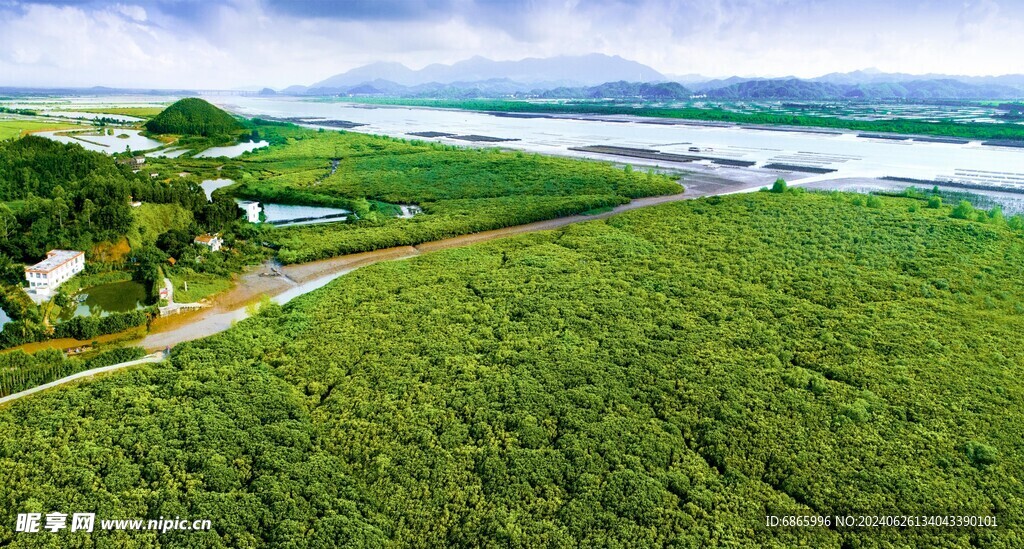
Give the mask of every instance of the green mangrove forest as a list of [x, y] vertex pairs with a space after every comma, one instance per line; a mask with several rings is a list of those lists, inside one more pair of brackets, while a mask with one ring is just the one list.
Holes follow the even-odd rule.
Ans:
[[[888, 547], [1011, 548], [1024, 546], [1024, 420], [1022, 416], [1024, 347], [1024, 236], [995, 216], [952, 216], [949, 208], [914, 198], [792, 192], [780, 184], [773, 192], [708, 198], [641, 209], [600, 220], [360, 269], [282, 307], [273, 305], [221, 334], [176, 347], [170, 360], [17, 401], [0, 414], [0, 544], [12, 543], [16, 512], [85, 511], [104, 517], [179, 517], [211, 519], [210, 532], [43, 533], [17, 542], [39, 545], [258, 547]], [[768, 527], [766, 516], [950, 515], [996, 517], [997, 527]]]

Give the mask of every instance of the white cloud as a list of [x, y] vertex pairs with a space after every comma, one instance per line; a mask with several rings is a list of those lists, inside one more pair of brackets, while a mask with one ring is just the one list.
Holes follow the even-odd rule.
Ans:
[[626, 0], [526, 2], [514, 7], [471, 0], [451, 0], [452, 12], [420, 18], [373, 19], [305, 17], [268, 10], [261, 0], [229, 0], [215, 4], [140, 0], [112, 4], [22, 5], [0, 0], [0, 85], [90, 86], [95, 85], [178, 88], [229, 88], [238, 86], [308, 84], [370, 61], [399, 61], [415, 69], [434, 62], [449, 63], [477, 55], [500, 59], [599, 52], [638, 60], [668, 74], [807, 76], [872, 67], [889, 71], [976, 74], [1024, 73], [1024, 29], [1020, 6], [986, 0], [971, 0], [965, 4], [864, 2], [861, 6], [836, 0], [797, 2], [790, 0]]

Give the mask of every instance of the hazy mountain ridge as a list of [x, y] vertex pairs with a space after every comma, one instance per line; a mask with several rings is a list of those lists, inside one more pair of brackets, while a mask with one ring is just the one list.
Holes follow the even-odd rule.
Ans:
[[799, 100], [874, 99], [910, 99], [915, 100], [946, 99], [969, 100], [1021, 97], [1024, 93], [1021, 89], [1010, 86], [991, 84], [970, 84], [951, 79], [912, 80], [900, 82], [885, 82], [854, 84], [843, 84], [795, 79], [778, 80], [753, 80], [738, 83], [704, 92], [709, 99], [726, 100], [767, 100], [776, 99]]
[[1024, 96], [1024, 74], [980, 77], [886, 73], [873, 69], [828, 74], [815, 78], [795, 78], [732, 77], [712, 80], [698, 75], [667, 76], [648, 66], [616, 56], [591, 54], [582, 56], [563, 56], [547, 58], [530, 58], [517, 61], [493, 61], [479, 56], [449, 65], [433, 64], [418, 70], [412, 70], [399, 63], [383, 62], [362, 66], [326, 79], [309, 86], [291, 86], [280, 93], [300, 95], [369, 95], [428, 98], [466, 98], [531, 97], [561, 99], [608, 98], [612, 99], [681, 100], [703, 96], [716, 100], [812, 100], [888, 99], [933, 100], [1019, 99]]
[[474, 82], [498, 79], [507, 79], [531, 87], [537, 87], [541, 84], [560, 86], [589, 86], [617, 80], [642, 81], [663, 81], [668, 78], [649, 66], [619, 57], [600, 54], [590, 54], [579, 56], [561, 56], [546, 58], [528, 58], [517, 61], [494, 61], [478, 56], [449, 65], [433, 64], [418, 70], [412, 70], [399, 63], [373, 63], [338, 74], [311, 85], [310, 89], [329, 89], [350, 87], [377, 80], [388, 81], [402, 86], [411, 87], [433, 83], [448, 84], [455, 82]]

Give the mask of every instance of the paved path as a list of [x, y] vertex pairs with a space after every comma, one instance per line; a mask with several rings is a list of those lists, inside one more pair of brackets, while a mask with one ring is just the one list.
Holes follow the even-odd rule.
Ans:
[[141, 359], [83, 371], [68, 376], [48, 383], [0, 398], [0, 407], [30, 395], [36, 393], [74, 381], [94, 376], [100, 374], [114, 371], [133, 366], [143, 364], [162, 362], [166, 357], [165, 352], [159, 352], [148, 355]]

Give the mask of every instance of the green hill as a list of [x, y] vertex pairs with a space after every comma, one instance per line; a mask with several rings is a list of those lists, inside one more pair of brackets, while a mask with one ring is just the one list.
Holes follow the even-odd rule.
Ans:
[[[595, 222], [360, 269], [282, 308], [275, 306], [219, 335], [176, 347], [171, 363], [138, 368], [27, 398], [0, 411], [1, 543], [12, 543], [17, 512], [81, 509], [112, 517], [210, 518], [214, 531], [166, 533], [158, 541], [165, 546], [372, 547], [1023, 547], [1024, 385], [1024, 289], [1022, 236], [1002, 224], [951, 219], [948, 209], [924, 209], [911, 199], [882, 199], [867, 207], [860, 196], [756, 193], [647, 208]], [[766, 516], [942, 516], [938, 527], [765, 526]], [[997, 517], [999, 528], [959, 526], [947, 516]], [[132, 533], [140, 546], [155, 533]]]
[[242, 126], [239, 121], [223, 110], [199, 98], [185, 98], [176, 102], [144, 125], [151, 132], [163, 134], [175, 134], [197, 136], [210, 136], [225, 135], [241, 130]]

